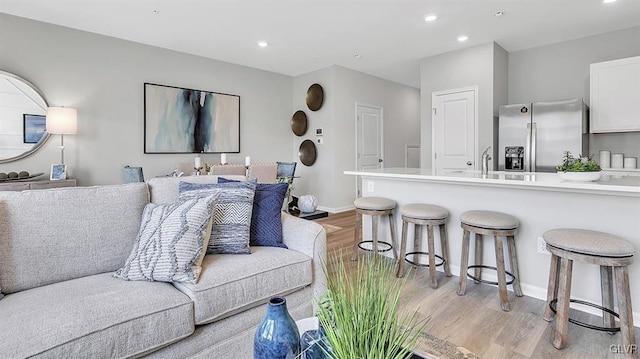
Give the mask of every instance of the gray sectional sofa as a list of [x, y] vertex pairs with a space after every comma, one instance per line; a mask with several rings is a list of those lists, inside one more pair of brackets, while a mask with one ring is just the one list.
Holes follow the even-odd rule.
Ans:
[[66, 188], [17, 192], [0, 192], [0, 289], [5, 296], [0, 301], [0, 358], [122, 358], [139, 357], [164, 358], [251, 358], [255, 330], [265, 313], [268, 299], [279, 294], [286, 297], [289, 311], [295, 319], [311, 316], [318, 297], [326, 291], [322, 264], [326, 256], [326, 234], [321, 225], [282, 213], [284, 243], [290, 248], [252, 247], [251, 254], [206, 255], [202, 265], [202, 272], [197, 284], [130, 281], [114, 278], [112, 273], [125, 263], [138, 233], [143, 209], [147, 203], [170, 203], [177, 198], [179, 181], [202, 183], [218, 182], [216, 176], [179, 177], [155, 178], [146, 183], [106, 186]]

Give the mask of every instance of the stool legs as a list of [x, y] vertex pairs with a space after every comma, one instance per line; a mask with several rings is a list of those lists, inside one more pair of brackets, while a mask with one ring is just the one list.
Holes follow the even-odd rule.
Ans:
[[503, 311], [510, 311], [510, 306], [508, 300], [508, 295], [506, 285], [506, 272], [504, 257], [504, 252], [502, 239], [494, 236], [496, 259], [497, 274], [498, 280], [499, 292], [501, 303], [501, 307]]
[[439, 225], [440, 233], [442, 255], [444, 259], [444, 270], [445, 274], [448, 278], [452, 276], [450, 269], [449, 262], [448, 239], [447, 234], [446, 225]]
[[559, 257], [553, 254], [551, 256], [551, 260], [549, 277], [548, 281], [547, 298], [544, 315], [544, 320], [549, 322], [553, 319], [554, 315], [549, 305], [553, 300], [557, 298], [558, 288], [557, 284], [559, 279], [560, 265]]
[[553, 342], [553, 346], [558, 349], [562, 349], [566, 345], [568, 333], [569, 319], [569, 310], [572, 274], [573, 260], [565, 258], [560, 258], [560, 266], [557, 303], [556, 326], [556, 330]]
[[466, 276], [468, 268], [469, 247], [470, 235], [470, 231], [464, 230], [463, 234], [462, 255], [461, 260], [459, 282], [459, 286], [457, 292], [458, 295], [464, 295], [466, 291]]
[[[475, 260], [474, 264], [479, 265], [479, 264], [483, 263], [483, 240], [481, 235], [476, 233], [474, 233], [475, 245]], [[477, 278], [481, 278], [482, 274], [482, 268], [477, 267], [475, 268], [474, 269], [474, 276]], [[481, 281], [477, 280], [474, 280], [474, 283], [478, 284]], [[465, 275], [466, 277], [466, 272]]]
[[[401, 257], [403, 253], [406, 253], [406, 245], [407, 239], [408, 223], [405, 221], [403, 221], [402, 226], [402, 233], [400, 249]], [[405, 273], [405, 262], [404, 258], [398, 258], [398, 267], [396, 275], [399, 278], [404, 277]]]
[[512, 273], [515, 277], [512, 286], [514, 290], [516, 296], [520, 297], [524, 296], [521, 287], [519, 277], [520, 279], [519, 273], [516, 248], [515, 243], [515, 236], [507, 236], [507, 241], [509, 250], [510, 264], [511, 269]]
[[429, 264], [429, 268], [431, 284], [431, 288], [437, 288], [438, 286], [436, 274], [435, 257], [435, 251], [434, 238], [433, 225], [427, 225], [428, 235], [428, 242]]
[[633, 323], [633, 316], [629, 283], [628, 266], [614, 266], [616, 292], [620, 319], [620, 325], [623, 345], [626, 345], [626, 348], [636, 348], [636, 353], [637, 351], [635, 337], [635, 329]]
[[359, 254], [358, 245], [360, 241], [360, 230], [362, 222], [362, 214], [357, 212], [356, 213], [356, 219], [354, 235], [354, 241], [353, 254], [351, 260], [353, 261], [357, 260], [357, 258]]
[[[602, 306], [606, 308], [613, 309], [613, 290], [612, 292], [613, 284], [613, 278], [612, 267], [608, 266], [600, 266], [601, 286]], [[614, 315], [603, 311], [603, 326], [613, 328], [614, 326]]]
[[389, 222], [391, 234], [391, 238], [392, 252], [394, 260], [398, 260], [397, 249], [397, 243], [396, 234], [395, 223], [394, 219], [393, 214], [389, 214], [388, 219], [389, 217]]

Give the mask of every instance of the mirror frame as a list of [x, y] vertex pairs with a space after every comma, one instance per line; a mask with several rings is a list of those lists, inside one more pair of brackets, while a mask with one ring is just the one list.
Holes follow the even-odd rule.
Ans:
[[[38, 143], [34, 145], [31, 149], [17, 156], [12, 157], [4, 159], [0, 158], [0, 164], [7, 163], [19, 160], [29, 156], [33, 154], [37, 151], [46, 143], [50, 136], [50, 134], [46, 130], [44, 135]], [[45, 97], [41, 91], [31, 83], [23, 78], [14, 74], [0, 70], [0, 75], [8, 77], [21, 81], [28, 86], [38, 94], [43, 100], [46, 107], [49, 107], [48, 103]]]

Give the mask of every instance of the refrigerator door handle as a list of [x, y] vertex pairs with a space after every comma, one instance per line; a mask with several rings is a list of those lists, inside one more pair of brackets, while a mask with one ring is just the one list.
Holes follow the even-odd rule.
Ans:
[[531, 144], [530, 149], [531, 147], [531, 154], [530, 152], [531, 158], [531, 172], [535, 172], [536, 170], [536, 156], [537, 148], [536, 150], [537, 134], [537, 126], [536, 122], [532, 122], [531, 137]]
[[531, 123], [527, 123], [526, 132], [525, 148], [524, 159], [524, 171], [527, 172], [531, 172], [531, 148], [532, 128]]

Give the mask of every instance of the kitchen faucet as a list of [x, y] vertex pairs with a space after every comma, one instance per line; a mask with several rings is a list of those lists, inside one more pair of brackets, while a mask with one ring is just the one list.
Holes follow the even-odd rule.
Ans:
[[482, 175], [484, 175], [488, 174], [489, 168], [488, 161], [492, 159], [488, 152], [491, 148], [491, 146], [489, 146], [482, 154]]

